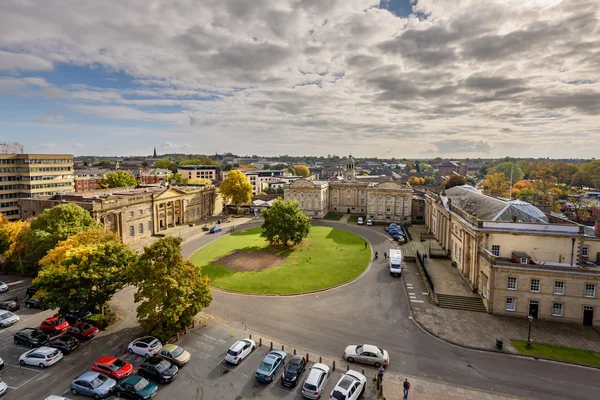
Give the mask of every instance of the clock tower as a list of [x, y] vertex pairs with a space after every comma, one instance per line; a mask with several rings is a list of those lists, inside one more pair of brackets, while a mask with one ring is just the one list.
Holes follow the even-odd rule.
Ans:
[[345, 180], [348, 182], [356, 182], [355, 159], [354, 161], [354, 159], [350, 154], [347, 160], [347, 164], [345, 174]]

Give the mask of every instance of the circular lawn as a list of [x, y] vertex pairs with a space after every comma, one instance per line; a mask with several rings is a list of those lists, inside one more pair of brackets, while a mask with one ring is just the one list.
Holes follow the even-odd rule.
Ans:
[[365, 250], [365, 240], [350, 232], [322, 226], [312, 226], [308, 237], [298, 246], [272, 246], [260, 236], [261, 228], [254, 228], [232, 233], [211, 243], [194, 253], [189, 261], [202, 268], [202, 273], [210, 278], [212, 286], [230, 291], [255, 294], [294, 294], [313, 291], [333, 287], [351, 280], [362, 273], [369, 263], [371, 251], [369, 245]]

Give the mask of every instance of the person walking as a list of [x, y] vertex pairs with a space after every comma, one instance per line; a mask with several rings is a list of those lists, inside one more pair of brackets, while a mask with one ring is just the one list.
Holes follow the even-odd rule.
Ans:
[[404, 391], [404, 395], [403, 399], [408, 399], [408, 395], [410, 387], [410, 383], [408, 381], [406, 377], [405, 380], [403, 384]]
[[364, 245], [365, 247], [363, 248], [367, 249], [367, 242], [365, 242]]
[[378, 259], [378, 252], [375, 252], [375, 259]]
[[381, 384], [383, 379], [383, 377], [385, 370], [383, 366], [380, 366], [378, 370], [378, 383]]
[[388, 253], [384, 252], [384, 260], [387, 260], [387, 254]]

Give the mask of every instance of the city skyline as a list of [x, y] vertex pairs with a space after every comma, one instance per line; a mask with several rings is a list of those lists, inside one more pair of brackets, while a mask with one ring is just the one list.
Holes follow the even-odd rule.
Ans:
[[595, 61], [600, 42], [600, 13], [594, 1], [550, 0], [441, 1], [437, 0], [364, 0], [258, 3], [244, 4], [234, 1], [156, 1], [142, 8], [134, 2], [110, 1], [98, 5], [69, 1], [59, 3], [10, 0], [4, 4], [0, 22], [0, 126], [3, 141], [23, 142], [28, 153], [71, 153], [77, 155], [145, 155], [155, 145], [158, 153], [293, 155], [359, 154], [363, 157], [395, 158], [491, 158], [512, 157], [591, 158], [597, 155], [600, 136], [600, 82]]

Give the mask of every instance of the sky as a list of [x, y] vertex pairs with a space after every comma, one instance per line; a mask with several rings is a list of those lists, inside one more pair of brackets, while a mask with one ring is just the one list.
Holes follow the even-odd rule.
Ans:
[[600, 154], [600, 8], [597, 0], [123, 0], [84, 1], [76, 0], [3, 0], [0, 15], [0, 142], [22, 142], [29, 153], [69, 153], [77, 155], [150, 155], [155, 146], [158, 153], [305, 155], [352, 154], [358, 157], [405, 158], [523, 157], [590, 158]]

